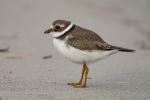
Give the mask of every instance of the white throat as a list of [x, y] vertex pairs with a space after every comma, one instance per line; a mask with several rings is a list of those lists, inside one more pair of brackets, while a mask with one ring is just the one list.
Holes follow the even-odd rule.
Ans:
[[52, 37], [56, 38], [61, 36], [71, 29], [72, 28], [74, 24], [72, 23], [70, 23], [70, 24], [66, 29], [61, 32], [54, 32], [50, 35], [52, 35]]

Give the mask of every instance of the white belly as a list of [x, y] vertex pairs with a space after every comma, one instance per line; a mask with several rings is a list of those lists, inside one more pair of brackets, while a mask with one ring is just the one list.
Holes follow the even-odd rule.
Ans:
[[57, 50], [67, 58], [73, 62], [78, 63], [85, 63], [83, 62], [91, 63], [102, 59], [117, 52], [117, 50], [106, 51], [96, 50], [90, 51], [77, 49], [68, 45], [66, 45], [64, 41], [58, 39], [54, 39], [53, 42], [53, 43]]

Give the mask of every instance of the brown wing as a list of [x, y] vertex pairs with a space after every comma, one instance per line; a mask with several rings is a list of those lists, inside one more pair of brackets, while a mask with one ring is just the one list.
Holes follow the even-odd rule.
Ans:
[[104, 41], [100, 36], [93, 32], [87, 29], [82, 28], [78, 26], [76, 26], [74, 30], [75, 31], [72, 31], [70, 39], [69, 37], [66, 42], [70, 45], [81, 50], [112, 50], [110, 45], [109, 45], [105, 42]]

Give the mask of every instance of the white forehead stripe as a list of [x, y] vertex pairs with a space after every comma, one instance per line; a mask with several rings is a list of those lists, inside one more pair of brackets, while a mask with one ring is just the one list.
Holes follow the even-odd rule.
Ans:
[[61, 32], [54, 32], [51, 34], [53, 38], [54, 36], [55, 38], [58, 37], [62, 36], [64, 34], [72, 28], [74, 24], [72, 23], [70, 23], [70, 24], [66, 29]]

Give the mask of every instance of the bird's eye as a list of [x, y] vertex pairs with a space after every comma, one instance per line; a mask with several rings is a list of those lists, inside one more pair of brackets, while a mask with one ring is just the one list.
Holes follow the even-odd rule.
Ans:
[[57, 24], [54, 28], [54, 31], [56, 31], [60, 29], [61, 27], [58, 25]]

